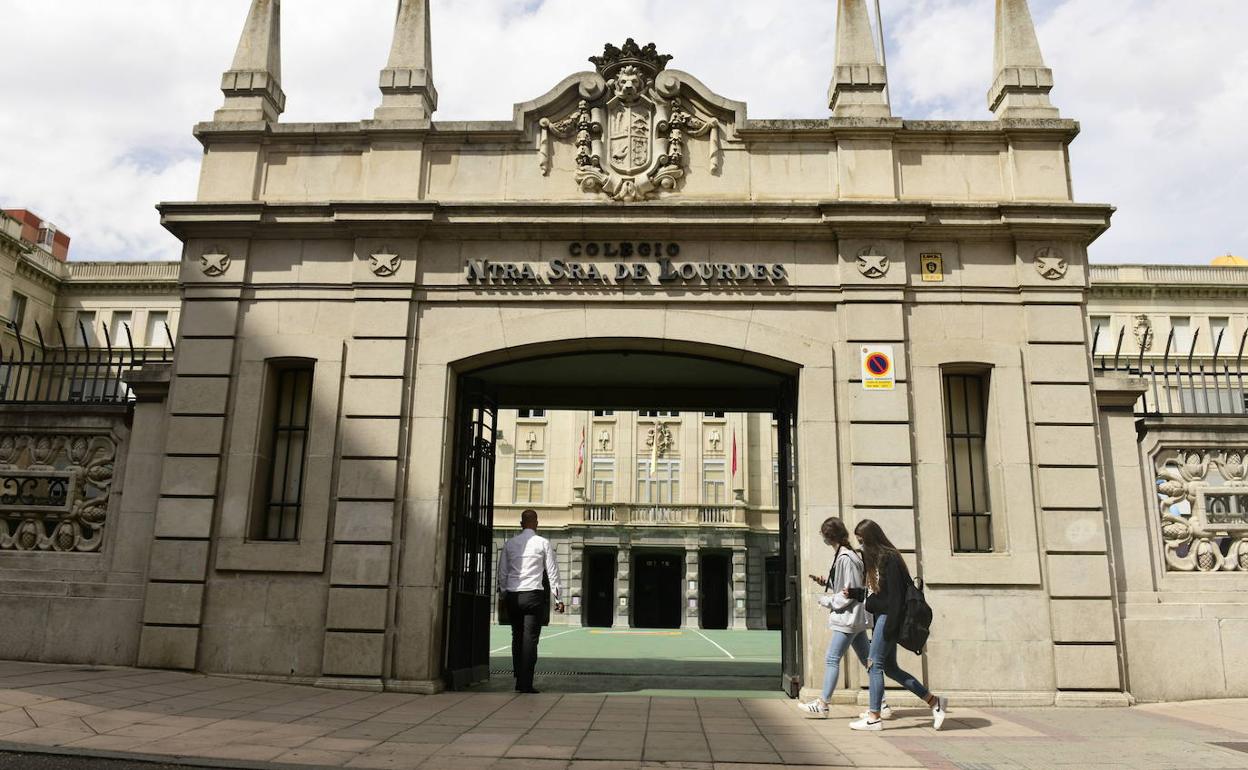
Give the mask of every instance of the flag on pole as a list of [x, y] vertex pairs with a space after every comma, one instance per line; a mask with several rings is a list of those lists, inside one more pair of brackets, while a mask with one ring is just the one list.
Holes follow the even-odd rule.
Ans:
[[732, 437], [732, 448], [731, 471], [731, 476], [734, 481], [737, 474], [737, 444], [736, 431], [734, 426]]
[[576, 476], [581, 476], [583, 469], [585, 455], [586, 441], [586, 429], [583, 425], [581, 439], [578, 451], [578, 462]]

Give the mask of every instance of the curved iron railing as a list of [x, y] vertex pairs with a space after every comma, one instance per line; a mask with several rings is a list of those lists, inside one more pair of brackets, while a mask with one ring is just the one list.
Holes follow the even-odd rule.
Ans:
[[[1223, 347], [1226, 330], [1220, 330], [1214, 343], [1211, 357], [1197, 357], [1195, 352], [1200, 338], [1200, 329], [1196, 329], [1186, 354], [1177, 347], [1173, 328], [1169, 334], [1160, 360], [1142, 350], [1133, 358], [1122, 353], [1126, 330], [1125, 325], [1119, 331], [1114, 352], [1092, 356], [1096, 373], [1116, 373], [1143, 378], [1148, 381], [1148, 387], [1137, 406], [1137, 413], [1160, 415], [1175, 414], [1221, 416], [1248, 416], [1248, 393], [1245, 389], [1244, 355], [1248, 347], [1248, 329], [1241, 335], [1237, 348]], [[1092, 340], [1092, 350], [1097, 351], [1101, 330], [1098, 326]], [[1234, 359], [1229, 355], [1234, 350]]]
[[130, 372], [150, 362], [169, 362], [173, 359], [174, 346], [172, 333], [167, 323], [163, 324], [169, 346], [154, 348], [134, 348], [130, 324], [124, 324], [126, 343], [124, 347], [115, 346], [107, 326], [103, 326], [103, 345], [94, 344], [85, 324], [78, 322], [79, 338], [71, 345], [59, 320], [56, 324], [57, 341], [49, 344], [40, 325], [35, 323], [35, 345], [29, 345], [10, 321], [9, 328], [13, 331], [15, 343], [7, 347], [0, 343], [0, 403], [63, 404], [124, 404], [134, 400], [134, 395], [125, 380]]

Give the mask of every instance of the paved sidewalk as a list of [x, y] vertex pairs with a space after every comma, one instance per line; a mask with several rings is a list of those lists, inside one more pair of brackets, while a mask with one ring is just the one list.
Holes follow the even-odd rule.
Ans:
[[944, 731], [932, 732], [926, 710], [898, 708], [899, 716], [882, 733], [860, 734], [847, 730], [846, 721], [858, 709], [835, 706], [831, 720], [806, 720], [788, 700], [720, 697], [680, 698], [576, 694], [447, 693], [434, 696], [343, 691], [171, 672], [0, 662], [0, 751], [54, 746], [56, 751], [125, 758], [146, 757], [227, 767], [309, 766], [467, 770], [478, 768], [629, 770], [652, 767], [697, 770], [747, 770], [784, 765], [845, 768], [939, 768], [943, 770], [1083, 770], [1087, 768], [1215, 770], [1248, 767], [1248, 700], [1156, 705], [1124, 709], [959, 709], [954, 702]]

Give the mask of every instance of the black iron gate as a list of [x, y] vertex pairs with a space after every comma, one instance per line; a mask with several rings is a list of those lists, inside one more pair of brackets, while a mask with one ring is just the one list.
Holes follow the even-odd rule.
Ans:
[[781, 654], [782, 689], [792, 698], [798, 697], [802, 682], [802, 644], [799, 572], [799, 509], [797, 495], [795, 426], [796, 422], [796, 383], [789, 379], [781, 387], [780, 407], [776, 413], [778, 445], [778, 464], [780, 556], [783, 568], [783, 580], [781, 606], [782, 629]]
[[497, 405], [480, 382], [469, 378], [461, 378], [459, 384], [449, 542], [446, 616], [448, 624], [445, 645], [444, 668], [448, 686], [452, 689], [461, 689], [489, 678], [489, 641], [491, 604], [495, 595], [492, 571], [494, 465], [496, 435]]

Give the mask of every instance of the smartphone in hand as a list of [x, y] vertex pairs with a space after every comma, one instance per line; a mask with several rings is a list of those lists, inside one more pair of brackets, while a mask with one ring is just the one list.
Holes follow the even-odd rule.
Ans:
[[826, 588], [827, 582], [826, 578], [812, 574], [808, 575], [808, 577], [817, 584]]

